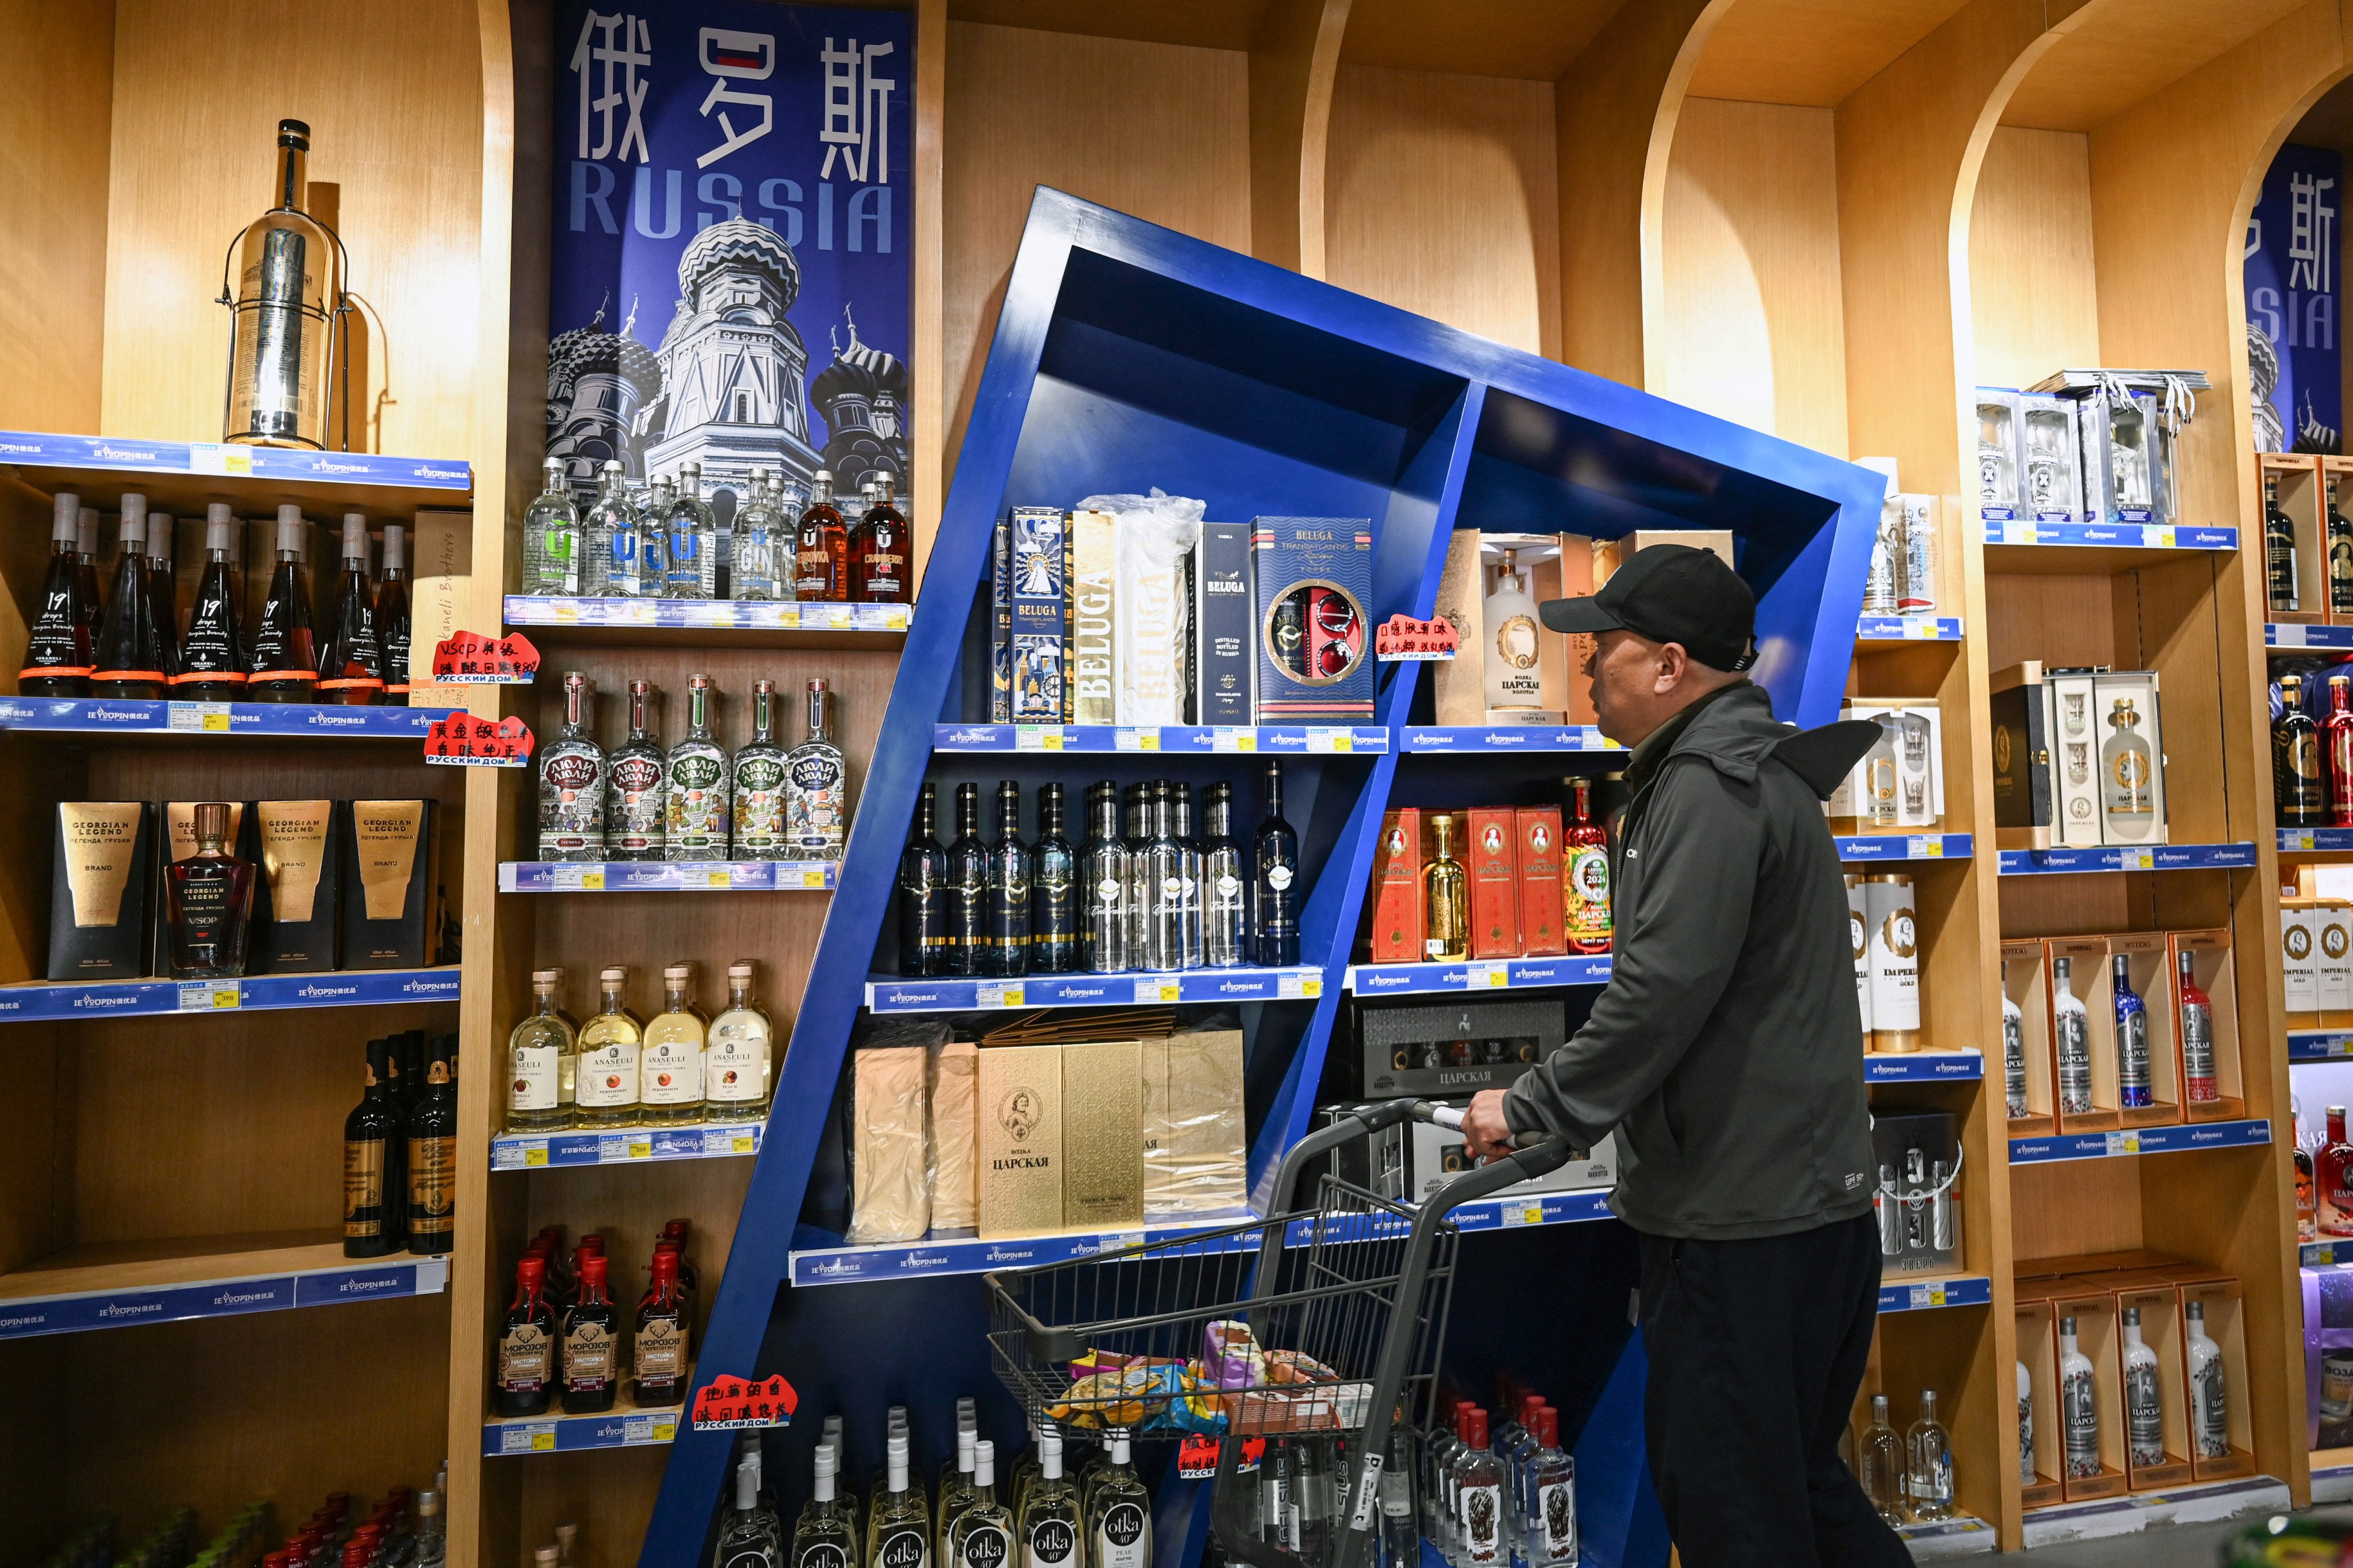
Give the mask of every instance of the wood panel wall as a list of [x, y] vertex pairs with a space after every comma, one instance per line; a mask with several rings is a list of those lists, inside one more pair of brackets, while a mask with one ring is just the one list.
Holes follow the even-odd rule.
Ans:
[[1968, 227], [1971, 322], [1976, 380], [1982, 384], [2024, 388], [2063, 366], [2101, 363], [2094, 259], [2089, 141], [2084, 134], [2001, 127], [1993, 132], [1979, 175]]
[[0, 428], [75, 431], [97, 428], [104, 336], [108, 187], [112, 143], [114, 20], [111, 8], [58, 5], [50, 0], [5, 0], [0, 6], [0, 32], [14, 54], [41, 62], [39, 70], [25, 73], [0, 100], [0, 205], [25, 240], [0, 249]]

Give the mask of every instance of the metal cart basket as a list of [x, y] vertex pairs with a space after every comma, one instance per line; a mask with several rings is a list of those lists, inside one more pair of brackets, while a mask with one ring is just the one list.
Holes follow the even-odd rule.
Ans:
[[[1303, 1170], [1335, 1147], [1411, 1119], [1459, 1129], [1461, 1111], [1423, 1101], [1392, 1100], [1358, 1107], [1307, 1136], [1282, 1159], [1265, 1218], [1028, 1269], [988, 1273], [992, 1357], [1002, 1382], [1036, 1420], [1066, 1430], [1124, 1428], [1133, 1438], [1219, 1437], [1211, 1521], [1229, 1561], [1268, 1568], [1362, 1568], [1377, 1525], [1376, 1499], [1395, 1425], [1426, 1425], [1445, 1330], [1457, 1237], [1451, 1209], [1558, 1168], [1570, 1153], [1566, 1142], [1549, 1138], [1461, 1175], [1419, 1206], [1384, 1198], [1328, 1173], [1319, 1176], [1310, 1206], [1294, 1203]], [[1238, 1476], [1250, 1440], [1338, 1437], [1345, 1453], [1334, 1519], [1308, 1552], [1266, 1541], [1254, 1524], [1258, 1482]]]

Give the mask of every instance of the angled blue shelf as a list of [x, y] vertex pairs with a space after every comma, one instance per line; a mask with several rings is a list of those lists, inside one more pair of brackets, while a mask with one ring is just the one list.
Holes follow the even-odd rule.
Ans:
[[2248, 842], [2211, 845], [2163, 845], [2146, 847], [2109, 847], [2000, 851], [2000, 875], [2006, 876], [2098, 873], [2121, 871], [2217, 868], [2252, 868], [2256, 863], [2256, 846]]
[[345, 1259], [339, 1241], [259, 1247], [208, 1256], [200, 1253], [150, 1260], [137, 1258], [138, 1247], [115, 1246], [69, 1253], [0, 1277], [0, 1340], [309, 1308], [438, 1293], [447, 1289], [449, 1258], [396, 1254], [373, 1259]]
[[613, 1410], [591, 1415], [564, 1415], [559, 1407], [541, 1415], [491, 1419], [483, 1423], [481, 1454], [486, 1458], [659, 1445], [672, 1442], [685, 1415], [685, 1406], [640, 1407], [628, 1401], [625, 1394]]
[[1409, 753], [1459, 753], [1486, 755], [1516, 752], [1611, 752], [1625, 757], [1625, 749], [1603, 736], [1597, 727], [1588, 725], [1548, 726], [1455, 726], [1408, 725], [1402, 731], [1401, 750]]
[[1979, 1080], [1984, 1077], [1984, 1056], [1980, 1051], [1966, 1050], [1959, 1051], [1902, 1053], [1865, 1053], [1864, 1076], [1867, 1083], [1909, 1083]]
[[911, 623], [912, 606], [901, 605], [850, 604], [634, 598], [587, 598], [510, 595], [503, 600], [503, 617], [508, 626], [634, 630], [719, 630], [872, 633], [903, 633]]
[[2240, 1147], [2271, 1142], [2271, 1125], [2267, 1120], [2251, 1120], [2192, 1123], [2097, 1133], [2010, 1139], [2010, 1158], [2011, 1164], [2058, 1163], [2099, 1158], [2129, 1157], [2213, 1148]]
[[2353, 1058], [2353, 1032], [2332, 1030], [2290, 1030], [2287, 1035], [2288, 1056], [2291, 1064], [2318, 1062]]
[[581, 893], [829, 890], [836, 885], [837, 863], [818, 861], [744, 861], [682, 862], [502, 862], [499, 868], [500, 891], [511, 893]]
[[1864, 615], [1859, 618], [1855, 635], [1858, 642], [1959, 641], [1964, 636], [1962, 618], [1956, 616], [1940, 616], [1933, 615]]
[[1841, 860], [1848, 862], [1969, 858], [1973, 854], [1973, 837], [1968, 834], [1929, 833], [1837, 837], [1834, 840]]
[[459, 966], [450, 965], [419, 970], [348, 971], [187, 982], [162, 979], [114, 982], [26, 983], [0, 986], [0, 1021], [98, 1017], [118, 1016], [214, 1015], [235, 1011], [454, 1002], [459, 998]]
[[493, 1135], [491, 1147], [492, 1171], [636, 1164], [691, 1159], [748, 1157], [757, 1153], [765, 1122], [716, 1122], [677, 1126], [640, 1127], [611, 1131], [590, 1130], [540, 1133], [507, 1132]]
[[2327, 626], [2283, 623], [2264, 625], [2265, 645], [2269, 650], [2292, 653], [2308, 650], [2353, 650], [2353, 626]]
[[2234, 551], [2238, 549], [2238, 529], [2226, 526], [2185, 526], [2101, 523], [2057, 524], [2021, 520], [1983, 523], [1983, 542], [1989, 546], [2072, 547], [2109, 549]]
[[1201, 969], [1173, 973], [1036, 974], [1016, 979], [869, 977], [865, 989], [865, 1006], [877, 1015], [1096, 1006], [1120, 1006], [1315, 1000], [1323, 994], [1324, 972], [1314, 965], [1275, 968]]
[[1450, 993], [1574, 985], [1604, 985], [1611, 973], [1611, 956], [1603, 953], [1531, 958], [1457, 961], [1449, 963], [1352, 964], [1345, 971], [1343, 989], [1360, 996]]
[[2282, 854], [2320, 853], [2353, 851], [2353, 828], [2335, 827], [2276, 829], [2277, 849]]
[[1968, 1276], [1915, 1281], [1899, 1277], [1883, 1279], [1880, 1289], [1878, 1310], [1883, 1315], [1894, 1312], [1989, 1305], [1991, 1299], [1990, 1279], [1983, 1276]]
[[[1610, 540], [1640, 530], [1728, 529], [1739, 571], [1757, 595], [1757, 679], [1783, 719], [1811, 726], [1835, 720], [1843, 699], [1885, 479], [1872, 471], [1041, 187], [1014, 259], [834, 894], [782, 1067], [769, 1133], [754, 1163], [741, 1226], [710, 1313], [697, 1377], [791, 1375], [803, 1401], [818, 1411], [989, 1388], [985, 1300], [973, 1282], [912, 1268], [860, 1292], [800, 1289], [795, 1225], [839, 1234], [846, 1190], [839, 1161], [818, 1158], [855, 1024], [896, 990], [951, 991], [971, 982], [901, 981], [891, 913], [895, 873], [920, 786], [1002, 779], [1082, 786], [1095, 775], [1233, 780], [1244, 815], [1255, 811], [1266, 751], [1244, 764], [1220, 754], [1068, 757], [987, 739], [987, 580], [995, 524], [1011, 506], [1071, 506], [1088, 495], [1158, 489], [1202, 500], [1211, 521], [1290, 516], [1367, 519], [1372, 540], [1370, 623], [1430, 616], [1453, 531], [1504, 516]], [[1382, 816], [1403, 780], [1396, 744], [1361, 752], [1283, 752], [1285, 815], [1300, 835], [1301, 968], [1338, 977], [1355, 943]], [[1249, 1176], [1255, 1194], [1311, 1123], [1341, 1002], [1339, 985], [1292, 1003], [1238, 1007], [1249, 1068]], [[673, 1444], [640, 1568], [700, 1568], [730, 1443], [723, 1433], [687, 1431]], [[1388, 734], [1435, 718], [1416, 662], [1379, 665], [1371, 729]], [[1637, 1507], [1640, 1443], [1580, 1466], [1580, 1490], [1607, 1509]], [[976, 756], [940, 740], [941, 726], [975, 731]], [[1612, 1346], [1596, 1384], [1640, 1354]], [[1631, 1278], [1589, 1281], [1621, 1302]], [[1412, 774], [1409, 794], [1442, 785], [1428, 769]]]
[[0, 730], [134, 736], [319, 738], [423, 741], [432, 722], [459, 710], [435, 708], [338, 706], [315, 704], [211, 703], [139, 700], [9, 698], [0, 699]]
[[1091, 726], [1026, 724], [942, 723], [934, 726], [933, 746], [942, 753], [1117, 753], [1194, 756], [1255, 754], [1302, 756], [1323, 754], [1380, 754], [1390, 750], [1390, 731], [1378, 726]]

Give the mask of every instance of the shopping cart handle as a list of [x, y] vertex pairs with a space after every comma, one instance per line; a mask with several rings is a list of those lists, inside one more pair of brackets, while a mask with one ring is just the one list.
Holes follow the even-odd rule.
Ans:
[[[1413, 1100], [1410, 1104], [1410, 1115], [1447, 1131], [1462, 1131], [1467, 1114], [1463, 1109], [1437, 1102]], [[1535, 1149], [1553, 1141], [1552, 1135], [1542, 1133], [1516, 1133], [1512, 1141], [1514, 1150]]]

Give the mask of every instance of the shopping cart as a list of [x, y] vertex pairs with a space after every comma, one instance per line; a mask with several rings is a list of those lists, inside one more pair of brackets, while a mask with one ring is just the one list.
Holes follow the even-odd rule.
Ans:
[[[1459, 1131], [1461, 1111], [1429, 1102], [1397, 1100], [1340, 1112], [1283, 1156], [1265, 1218], [1026, 1269], [988, 1273], [992, 1356], [1002, 1382], [1038, 1423], [1064, 1431], [1124, 1429], [1134, 1438], [1216, 1440], [1211, 1523], [1229, 1560], [1265, 1568], [1362, 1568], [1377, 1525], [1377, 1500], [1395, 1426], [1428, 1426], [1453, 1277], [1454, 1208], [1560, 1167], [1571, 1152], [1566, 1141], [1546, 1138], [1457, 1177], [1419, 1205], [1385, 1198], [1325, 1170], [1311, 1205], [1293, 1205], [1303, 1173], [1339, 1146], [1414, 1120]], [[1333, 1439], [1341, 1458], [1329, 1527], [1289, 1534], [1304, 1551], [1269, 1539], [1260, 1523], [1261, 1489], [1244, 1457], [1295, 1439]]]

